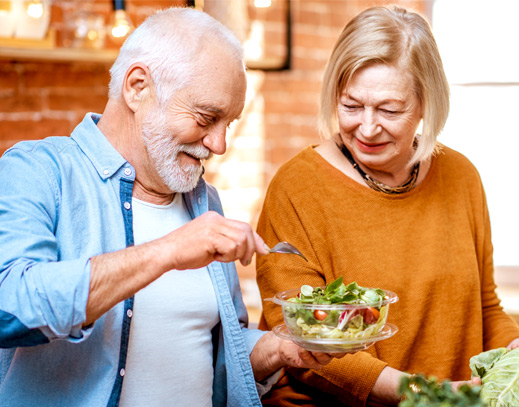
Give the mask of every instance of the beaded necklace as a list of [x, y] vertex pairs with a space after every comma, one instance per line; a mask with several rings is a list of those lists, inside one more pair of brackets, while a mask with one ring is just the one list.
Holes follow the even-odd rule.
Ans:
[[336, 144], [342, 153], [359, 173], [367, 185], [374, 190], [384, 193], [389, 194], [399, 194], [407, 192], [411, 190], [415, 187], [418, 176], [420, 164], [419, 162], [415, 164], [408, 180], [403, 184], [395, 187], [391, 187], [381, 182], [374, 179], [363, 171], [354, 159], [350, 152], [344, 144]]

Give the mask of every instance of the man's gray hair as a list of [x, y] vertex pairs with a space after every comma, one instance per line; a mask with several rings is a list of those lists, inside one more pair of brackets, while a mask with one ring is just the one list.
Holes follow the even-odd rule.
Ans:
[[140, 62], [146, 65], [150, 71], [158, 99], [161, 104], [169, 100], [174, 92], [184, 87], [192, 80], [196, 80], [196, 75], [198, 71], [197, 56], [201, 49], [208, 43], [217, 43], [227, 45], [231, 56], [243, 64], [243, 50], [241, 44], [231, 30], [204, 12], [189, 8], [181, 8], [173, 7], [157, 12], [149, 17], [130, 35], [121, 48], [118, 57], [110, 70], [111, 78], [109, 86], [109, 99], [121, 99], [123, 82], [127, 71], [132, 64]]

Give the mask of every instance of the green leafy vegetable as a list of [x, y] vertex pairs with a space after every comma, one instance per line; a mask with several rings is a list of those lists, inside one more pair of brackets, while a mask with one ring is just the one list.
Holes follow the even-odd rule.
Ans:
[[514, 407], [519, 406], [519, 347], [514, 350], [509, 350], [505, 348], [499, 348], [484, 352], [470, 359], [470, 367], [473, 375], [482, 378], [482, 384], [481, 397], [487, 402], [490, 407]]
[[[371, 337], [381, 331], [387, 319], [388, 304], [383, 305], [387, 294], [384, 290], [361, 287], [355, 282], [345, 285], [341, 276], [323, 288], [319, 287], [314, 288], [308, 285], [302, 285], [299, 294], [287, 301], [296, 304], [303, 304], [299, 306], [285, 306], [284, 311], [287, 325], [292, 331], [305, 338], [354, 339]], [[332, 307], [336, 305], [346, 304], [355, 305], [355, 307]], [[328, 306], [319, 309], [320, 305]]]
[[324, 290], [320, 287], [314, 288], [308, 285], [301, 286], [300, 295], [293, 301], [298, 303], [321, 304], [372, 304], [381, 303], [384, 299], [386, 295], [385, 291], [378, 289], [365, 288], [360, 286], [354, 281], [347, 286], [343, 284], [343, 278], [342, 276], [337, 279], [325, 287]]
[[401, 407], [486, 407], [487, 405], [480, 396], [480, 386], [461, 385], [457, 391], [453, 391], [449, 380], [439, 381], [433, 377], [428, 378], [423, 375], [414, 375], [412, 376], [405, 376], [400, 380], [399, 393], [402, 399], [398, 406]]

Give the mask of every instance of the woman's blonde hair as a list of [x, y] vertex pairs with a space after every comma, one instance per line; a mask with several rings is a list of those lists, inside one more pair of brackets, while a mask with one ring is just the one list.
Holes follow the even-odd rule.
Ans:
[[321, 104], [319, 118], [319, 130], [321, 137], [327, 139], [335, 136], [339, 132], [337, 106], [340, 93], [349, 83], [353, 75], [359, 70], [369, 65], [378, 63], [391, 64], [407, 69], [414, 79], [414, 89], [421, 103], [423, 115], [423, 128], [416, 151], [411, 161], [413, 163], [429, 158], [435, 151], [437, 137], [445, 125], [449, 110], [449, 87], [437, 45], [428, 22], [420, 14], [396, 7], [374, 7], [361, 12], [345, 26], [333, 49], [325, 70], [321, 94]]

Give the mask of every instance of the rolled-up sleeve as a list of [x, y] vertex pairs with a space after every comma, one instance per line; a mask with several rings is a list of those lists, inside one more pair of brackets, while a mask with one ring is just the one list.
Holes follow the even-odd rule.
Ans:
[[90, 275], [90, 262], [88, 257], [63, 261], [61, 255], [56, 234], [59, 212], [61, 189], [57, 170], [30, 157], [29, 151], [15, 148], [6, 153], [0, 161], [0, 347], [9, 347], [38, 345], [55, 339], [82, 340], [88, 335], [89, 330], [82, 329], [88, 295]]

